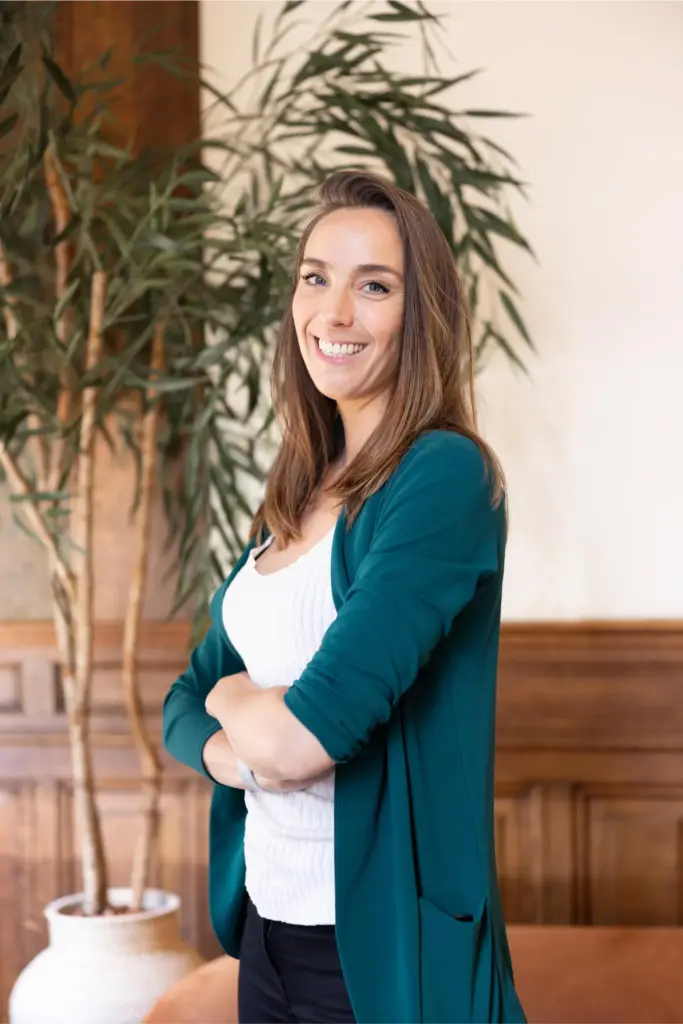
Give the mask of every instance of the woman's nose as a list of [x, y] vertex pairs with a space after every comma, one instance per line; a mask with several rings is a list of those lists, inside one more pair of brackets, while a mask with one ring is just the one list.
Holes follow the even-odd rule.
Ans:
[[325, 296], [325, 306], [322, 312], [324, 321], [327, 325], [332, 325], [336, 324], [346, 326], [350, 325], [353, 321], [353, 303], [351, 297], [346, 289], [330, 289]]

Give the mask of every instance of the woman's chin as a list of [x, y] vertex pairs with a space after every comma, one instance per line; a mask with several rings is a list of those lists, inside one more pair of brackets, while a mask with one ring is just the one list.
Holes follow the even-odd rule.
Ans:
[[331, 384], [323, 382], [314, 381], [317, 390], [325, 397], [339, 404], [351, 401], [356, 396], [354, 392], [346, 392]]
[[337, 402], [349, 401], [360, 396], [361, 390], [360, 384], [355, 388], [351, 382], [345, 383], [339, 380], [330, 379], [331, 375], [317, 373], [310, 376], [316, 388], [321, 394], [330, 399]]

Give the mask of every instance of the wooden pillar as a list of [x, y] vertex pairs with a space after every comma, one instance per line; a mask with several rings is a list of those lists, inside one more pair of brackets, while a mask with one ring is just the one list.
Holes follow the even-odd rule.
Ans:
[[131, 142], [136, 152], [143, 148], [161, 146], [180, 146], [197, 137], [200, 123], [200, 100], [197, 82], [180, 78], [151, 63], [134, 63], [135, 57], [143, 52], [173, 52], [184, 65], [196, 69], [198, 62], [199, 32], [198, 0], [62, 0], [55, 6], [57, 58], [69, 78], [77, 77], [94, 64], [111, 48], [111, 56], [105, 72], [106, 78], [123, 79], [111, 104], [116, 118], [112, 141]]
[[[102, 74], [104, 79], [121, 81], [109, 100], [113, 118], [106, 135], [113, 144], [131, 145], [135, 153], [147, 148], [179, 148], [200, 136], [200, 96], [196, 78], [181, 78], [150, 62], [135, 63], [139, 53], [172, 52], [183, 65], [196, 71], [198, 64], [198, 0], [60, 0], [55, 9], [56, 57], [68, 78], [75, 80], [94, 66], [111, 47], [111, 56]], [[129, 515], [134, 487], [134, 468], [129, 454], [112, 455], [102, 438], [98, 438], [95, 462], [95, 613], [97, 620], [121, 620], [125, 609], [132, 563], [131, 525]], [[164, 618], [172, 605], [174, 578], [163, 578], [174, 554], [165, 554], [166, 521], [160, 497], [157, 492], [152, 514], [148, 576], [143, 612], [144, 618]]]

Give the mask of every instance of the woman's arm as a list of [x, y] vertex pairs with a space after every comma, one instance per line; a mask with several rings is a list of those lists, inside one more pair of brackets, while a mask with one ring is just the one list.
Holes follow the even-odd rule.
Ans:
[[204, 638], [192, 652], [187, 669], [173, 683], [164, 701], [163, 712], [163, 744], [168, 753], [175, 759], [205, 776], [209, 775], [203, 761], [203, 750], [210, 737], [220, 729], [220, 724], [204, 709], [207, 695], [222, 676], [244, 671], [244, 664], [222, 634], [218, 616], [225, 586], [218, 590], [211, 604], [211, 624]]
[[[229, 765], [225, 761], [225, 770], [230, 776], [240, 778], [236, 768], [238, 756], [255, 774], [260, 785], [282, 791], [303, 788], [324, 777], [333, 769], [334, 763], [310, 731], [304, 728], [286, 707], [283, 699], [288, 687], [262, 688], [256, 685], [246, 673], [238, 673], [221, 679], [207, 696], [205, 710], [220, 723], [222, 731], [219, 735], [225, 737], [232, 761]], [[272, 738], [270, 744], [264, 743], [264, 737]], [[293, 750], [297, 752], [294, 760], [289, 753]], [[261, 778], [268, 779], [268, 784], [262, 783]]]
[[[213, 780], [219, 784], [237, 789], [246, 789], [238, 770], [238, 759], [225, 732], [221, 729], [213, 734], [206, 742], [203, 749], [203, 762], [206, 770]], [[306, 789], [323, 776], [319, 776], [310, 779], [293, 781], [270, 778], [255, 772], [256, 781], [261, 788], [271, 792], [284, 793]]]
[[364, 559], [335, 621], [331, 624], [318, 651], [292, 687], [260, 690], [241, 672], [222, 678], [206, 701], [223, 725], [236, 754], [254, 769], [275, 778], [299, 779], [314, 775], [355, 756], [377, 726], [388, 721], [399, 700], [416, 679], [437, 645], [449, 633], [455, 619], [472, 600], [479, 586], [500, 571], [499, 555], [504, 543], [504, 507], [492, 506], [491, 488], [482, 455], [474, 443], [457, 434], [430, 435], [409, 454], [390, 485], [370, 549]]

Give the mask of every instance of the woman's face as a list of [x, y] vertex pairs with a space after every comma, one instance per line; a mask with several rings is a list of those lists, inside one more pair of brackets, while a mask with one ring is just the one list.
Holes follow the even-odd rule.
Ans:
[[393, 215], [383, 210], [348, 208], [325, 215], [314, 228], [307, 242], [293, 301], [293, 317], [301, 353], [312, 380], [319, 391], [337, 402], [342, 412], [384, 397], [393, 383], [397, 366], [404, 311], [404, 265], [402, 245]]

